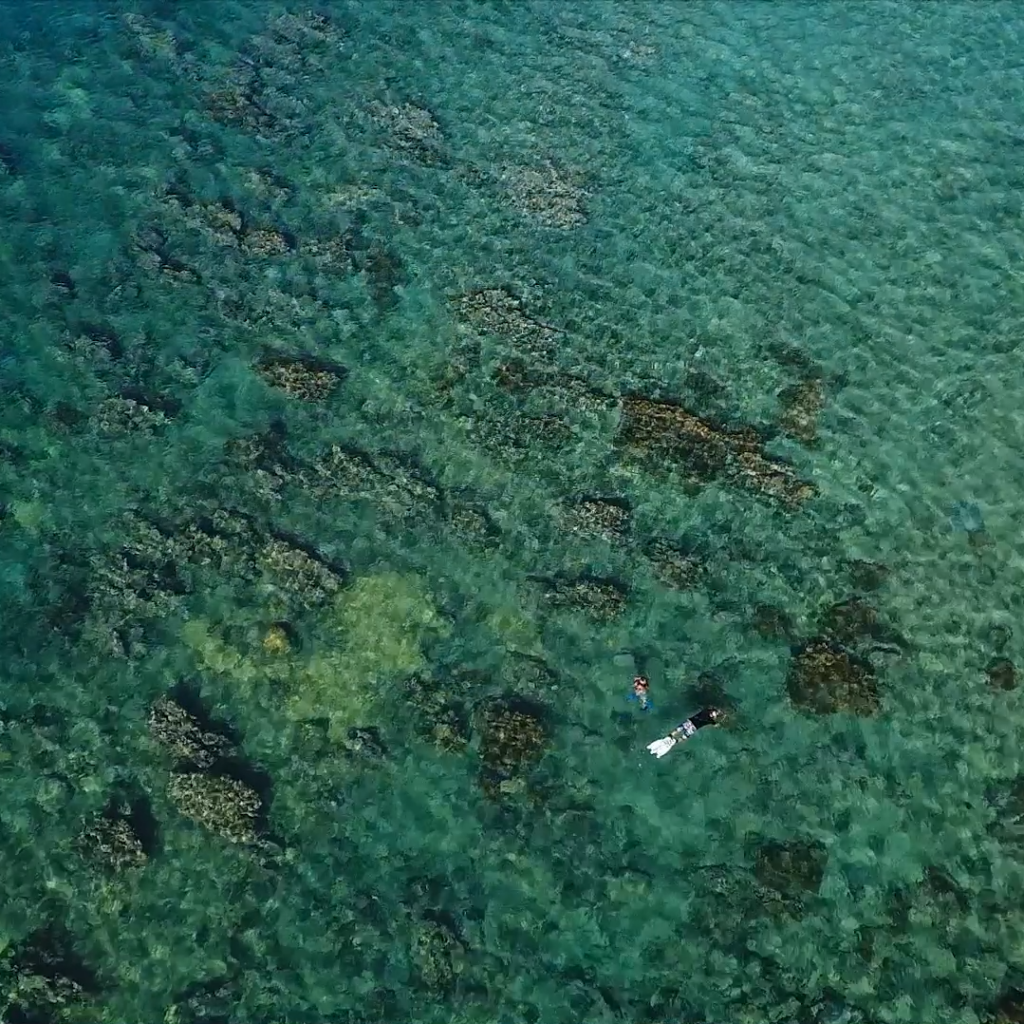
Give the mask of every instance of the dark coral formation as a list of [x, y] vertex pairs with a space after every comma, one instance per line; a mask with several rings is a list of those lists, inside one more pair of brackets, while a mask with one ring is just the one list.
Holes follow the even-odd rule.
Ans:
[[209, 201], [196, 199], [185, 185], [171, 184], [165, 191], [163, 198], [164, 206], [180, 220], [183, 226], [200, 232], [214, 244], [236, 249], [248, 256], [279, 256], [290, 252], [294, 247], [292, 240], [280, 229], [269, 225], [256, 223], [230, 199]]
[[288, 355], [277, 353], [264, 355], [255, 365], [256, 372], [268, 385], [282, 391], [290, 397], [306, 403], [323, 403], [332, 397], [345, 379], [348, 373], [346, 368], [329, 360], [308, 355]]
[[1003, 690], [1013, 690], [1016, 685], [1016, 672], [1014, 663], [1007, 657], [998, 657], [991, 660], [986, 667], [986, 675], [991, 686], [996, 689]]
[[264, 809], [261, 795], [237, 778], [200, 772], [172, 772], [168, 787], [168, 793], [171, 801], [182, 815], [230, 842], [238, 844], [254, 843], [259, 840]]
[[91, 421], [97, 431], [105, 435], [112, 436], [145, 433], [151, 433], [164, 426], [169, 422], [169, 418], [163, 409], [140, 396], [133, 397], [120, 395], [113, 395], [102, 400], [97, 407]]
[[860, 559], [852, 559], [846, 563], [846, 568], [849, 574], [851, 582], [854, 588], [861, 591], [872, 592], [879, 590], [889, 578], [891, 572], [890, 568], [883, 563]]
[[259, 137], [271, 137], [283, 131], [282, 119], [271, 107], [260, 80], [256, 75], [250, 74], [226, 83], [222, 88], [211, 90], [206, 96], [206, 108], [212, 120], [227, 127], [237, 128]]
[[643, 546], [643, 553], [649, 562], [658, 580], [667, 587], [677, 590], [689, 590], [701, 584], [707, 577], [707, 567], [702, 557], [687, 545], [682, 545], [663, 538], [656, 537], [649, 540]]
[[342, 740], [342, 747], [351, 758], [366, 763], [380, 763], [386, 761], [389, 756], [389, 751], [378, 728], [374, 727], [362, 727], [356, 726], [348, 729]]
[[550, 698], [557, 692], [563, 682], [553, 668], [541, 657], [510, 651], [504, 659], [499, 670], [498, 678], [508, 691], [528, 694], [539, 699]]
[[486, 288], [462, 294], [451, 301], [458, 318], [478, 333], [496, 336], [509, 344], [518, 355], [545, 362], [549, 361], [555, 356], [557, 339], [564, 332], [529, 313], [523, 300], [505, 288]]
[[511, 206], [545, 226], [565, 230], [583, 225], [587, 222], [586, 201], [589, 194], [583, 183], [583, 176], [548, 161], [534, 166], [508, 166], [501, 171], [499, 182]]
[[1024, 1024], [1024, 988], [1010, 987], [1000, 994], [992, 1007], [988, 1020], [990, 1024]]
[[447, 923], [442, 915], [428, 915], [415, 924], [411, 945], [411, 958], [419, 980], [424, 987], [433, 992], [443, 994], [451, 990], [456, 980], [464, 947], [456, 930]]
[[6, 951], [0, 959], [0, 1017], [5, 1021], [33, 1024], [54, 1020], [66, 1020], [71, 1014], [82, 1013], [87, 998], [99, 991], [99, 982], [95, 974], [74, 951], [71, 938], [58, 929], [41, 929]]
[[425, 108], [410, 102], [399, 103], [374, 101], [367, 106], [369, 115], [374, 124], [385, 131], [390, 142], [397, 149], [410, 155], [418, 161], [428, 165], [436, 164], [445, 160], [445, 136], [434, 114]]
[[227, 736], [205, 727], [196, 716], [171, 697], [162, 697], [152, 707], [149, 718], [149, 730], [154, 739], [170, 753], [177, 762], [198, 769], [206, 769], [235, 753], [235, 746]]
[[621, 422], [618, 443], [623, 449], [650, 464], [670, 466], [692, 481], [702, 484], [721, 479], [747, 488], [762, 496], [776, 500], [789, 509], [794, 509], [817, 493], [814, 485], [799, 479], [789, 464], [766, 453], [762, 436], [751, 427], [736, 428], [719, 426], [690, 412], [678, 404], [634, 394], [623, 397]]
[[861, 716], [875, 715], [880, 706], [880, 697], [873, 665], [836, 642], [824, 637], [817, 637], [801, 645], [794, 654], [786, 680], [787, 691], [794, 704], [802, 709], [817, 714], [845, 712]]
[[819, 841], [791, 840], [786, 842], [768, 841], [758, 846], [755, 857], [754, 874], [760, 883], [788, 898], [796, 898], [818, 892], [827, 862], [827, 850]]
[[239, 986], [237, 976], [231, 978], [217, 976], [195, 982], [182, 991], [175, 994], [165, 1016], [166, 1021], [176, 1024], [224, 1024], [230, 1020], [233, 1012], [240, 1002]]
[[905, 641], [900, 633], [883, 619], [876, 608], [859, 598], [854, 597], [834, 604], [825, 610], [819, 621], [819, 627], [822, 633], [841, 644], [851, 647], [867, 646], [890, 647], [899, 650], [905, 646]]
[[151, 709], [149, 724], [152, 737], [171, 754], [175, 762], [168, 786], [169, 798], [181, 814], [233, 843], [254, 843], [260, 840], [264, 832], [266, 800], [245, 778], [262, 776], [247, 765], [240, 756], [238, 747], [225, 728], [210, 721], [198, 704], [198, 697], [180, 686], [173, 696], [160, 698]]
[[358, 498], [371, 500], [382, 510], [399, 517], [438, 516], [442, 493], [413, 458], [400, 454], [381, 452], [372, 454], [349, 446], [332, 444], [319, 454], [312, 463], [302, 468], [295, 479], [311, 493], [323, 499], [347, 499]]
[[460, 695], [466, 689], [463, 678], [453, 677], [446, 684], [436, 679], [416, 675], [406, 683], [409, 700], [416, 712], [418, 732], [445, 753], [458, 753], [466, 749], [470, 736], [469, 718]]
[[316, 607], [333, 597], [345, 583], [346, 568], [324, 557], [300, 538], [261, 526], [252, 516], [219, 506], [208, 513], [195, 509], [179, 517], [151, 516], [137, 510], [124, 516], [122, 545], [92, 559], [83, 599], [87, 603], [86, 615], [95, 636], [104, 637], [111, 650], [124, 657], [144, 652], [146, 624], [166, 617], [211, 574], [241, 581], [261, 580], [266, 588], [301, 606]]
[[63, 342], [64, 348], [70, 353], [95, 367], [103, 367], [123, 359], [126, 354], [126, 346], [115, 328], [108, 323], [83, 321], [69, 323], [64, 333]]
[[938, 904], [949, 903], [960, 913], [967, 913], [971, 905], [970, 896], [945, 869], [930, 864], [925, 870], [921, 887], [923, 892]]
[[[300, 457], [290, 451], [284, 426], [276, 422], [266, 431], [228, 442], [227, 453], [230, 461], [243, 470], [250, 488], [274, 502], [281, 501], [290, 487], [321, 503], [337, 501], [369, 501], [388, 521], [427, 523], [445, 522], [477, 543], [491, 544], [501, 533], [484, 505], [464, 489], [445, 491], [415, 456], [404, 452], [382, 451], [370, 452], [354, 445], [331, 443], [313, 454]], [[299, 539], [278, 533], [276, 537], [298, 551], [304, 551], [330, 571], [342, 577], [343, 568], [321, 557], [313, 548]], [[262, 565], [271, 561], [269, 549], [260, 558]]]
[[501, 529], [484, 504], [476, 501], [471, 497], [459, 498], [448, 495], [444, 502], [443, 514], [445, 522], [461, 540], [475, 546], [491, 547], [497, 544], [501, 535]]
[[1013, 630], [1008, 624], [1002, 623], [993, 623], [986, 631], [986, 640], [990, 644], [993, 651], [997, 654], [1002, 654], [1013, 639]]
[[353, 248], [353, 268], [364, 275], [370, 295], [378, 309], [385, 311], [391, 308], [397, 301], [399, 289], [409, 281], [409, 274], [400, 256], [395, 250], [379, 240], [370, 241], [363, 245], [358, 237]]
[[329, 561], [300, 540], [282, 535], [276, 535], [268, 538], [258, 551], [257, 564], [265, 576], [268, 588], [285, 596], [291, 597], [306, 607], [318, 607], [333, 599], [343, 587], [346, 575], [345, 568]]
[[77, 840], [77, 846], [86, 858], [116, 874], [144, 865], [148, 858], [146, 843], [133, 822], [131, 814], [115, 809], [100, 816], [82, 831]]
[[759, 603], [753, 607], [750, 626], [762, 637], [768, 640], [789, 642], [794, 636], [796, 627], [792, 616], [783, 609], [777, 606], [765, 603]]
[[505, 415], [493, 418], [485, 417], [470, 420], [475, 439], [496, 458], [510, 465], [516, 465], [528, 459], [537, 459], [549, 464], [551, 454], [565, 448], [572, 438], [572, 428], [563, 417], [551, 414], [529, 415], [512, 411]]
[[494, 384], [503, 391], [513, 394], [528, 394], [541, 399], [550, 406], [566, 410], [595, 411], [611, 407], [614, 403], [614, 397], [598, 390], [584, 378], [573, 374], [514, 358], [499, 363], [493, 373]]
[[824, 384], [820, 378], [810, 378], [782, 390], [778, 396], [782, 409], [779, 424], [785, 433], [799, 442], [809, 445], [817, 440], [818, 421], [825, 404]]
[[260, 645], [264, 653], [270, 657], [275, 658], [283, 657], [298, 649], [300, 645], [298, 633], [292, 625], [287, 620], [279, 620], [268, 625], [261, 635]]
[[208, 115], [220, 124], [241, 130], [261, 139], [292, 143], [305, 129], [295, 95], [300, 83], [313, 74], [323, 74], [326, 68], [334, 64], [346, 47], [346, 35], [329, 16], [319, 11], [304, 10], [283, 13], [270, 19], [264, 30], [249, 37], [237, 63], [226, 73], [220, 68], [210, 72], [183, 59], [171, 57], [171, 63], [190, 78], [200, 78], [207, 87], [206, 104]]
[[145, 650], [145, 623], [166, 616], [193, 587], [176, 557], [173, 543], [159, 527], [137, 513], [129, 513], [122, 522], [122, 544], [115, 549], [92, 558], [82, 597], [86, 620], [95, 636], [103, 638], [112, 653], [122, 656], [133, 656]]
[[548, 604], [555, 608], [568, 608], [581, 611], [599, 620], [609, 620], [620, 614], [628, 601], [628, 588], [616, 579], [582, 574], [580, 577], [540, 579]]
[[493, 796], [516, 791], [524, 784], [526, 775], [542, 757], [548, 742], [548, 732], [543, 711], [539, 705], [519, 697], [503, 697], [490, 702], [484, 706], [480, 715], [480, 734], [481, 782], [486, 793]]
[[1017, 846], [1024, 842], [1024, 775], [1019, 775], [1004, 786], [993, 786], [988, 789], [986, 796], [995, 813], [995, 819], [990, 827], [993, 834], [1001, 840]]
[[564, 527], [570, 531], [587, 537], [601, 538], [610, 542], [623, 541], [630, 527], [631, 513], [629, 503], [622, 499], [613, 498], [585, 497], [565, 504], [562, 509], [561, 520]]

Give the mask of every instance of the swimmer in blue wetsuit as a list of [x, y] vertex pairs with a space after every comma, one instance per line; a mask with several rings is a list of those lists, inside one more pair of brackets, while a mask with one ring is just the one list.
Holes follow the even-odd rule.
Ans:
[[633, 678], [632, 690], [627, 699], [638, 703], [641, 710], [646, 711], [653, 710], [653, 704], [650, 698], [650, 684], [648, 678], [642, 675], [638, 675]]
[[691, 737], [702, 727], [720, 724], [724, 716], [722, 710], [710, 706], [696, 713], [676, 727], [669, 735], [647, 745], [647, 750], [659, 759], [667, 754], [677, 743], [685, 741]]

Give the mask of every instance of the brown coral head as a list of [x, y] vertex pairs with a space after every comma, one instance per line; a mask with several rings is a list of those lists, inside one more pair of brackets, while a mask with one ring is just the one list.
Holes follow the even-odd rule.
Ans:
[[873, 667], [867, 660], [859, 657], [840, 644], [827, 637], [817, 637], [796, 648], [786, 682], [788, 694], [795, 705], [816, 714], [827, 714], [845, 712], [861, 716], [871, 716], [879, 710], [880, 696]]
[[543, 756], [549, 740], [546, 711], [541, 705], [518, 695], [510, 695], [488, 702], [481, 712], [481, 740], [480, 749], [482, 782], [486, 791], [497, 790], [525, 775]]

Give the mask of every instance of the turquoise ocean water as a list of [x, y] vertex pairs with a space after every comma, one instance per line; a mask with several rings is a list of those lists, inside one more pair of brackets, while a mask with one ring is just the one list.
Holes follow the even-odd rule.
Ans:
[[[1024, 15], [1015, 3], [571, 2], [95, 2], [0, 3], [0, 1021], [161, 1024], [571, 1024], [967, 1024], [1024, 1021], [1024, 712], [1014, 664], [1022, 659], [1024, 439]], [[644, 748], [708, 704], [727, 716], [659, 761]], [[649, 677], [652, 709], [628, 701], [633, 675]]]

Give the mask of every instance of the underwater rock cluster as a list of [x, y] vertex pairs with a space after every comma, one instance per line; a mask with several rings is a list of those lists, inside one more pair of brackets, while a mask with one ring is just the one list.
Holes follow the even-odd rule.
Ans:
[[481, 784], [485, 793], [493, 797], [507, 793], [520, 791], [525, 785], [526, 774], [542, 757], [549, 741], [548, 730], [541, 708], [530, 701], [517, 697], [502, 697], [488, 703], [480, 711], [480, 735]]
[[787, 692], [795, 705], [818, 714], [829, 714], [842, 711], [869, 717], [878, 711], [881, 701], [874, 669], [870, 662], [858, 656], [834, 641], [824, 638], [815, 638], [801, 645], [795, 653], [786, 681]]
[[818, 892], [827, 862], [827, 851], [822, 843], [808, 840], [789, 840], [785, 842], [767, 841], [757, 847], [753, 874], [761, 884], [791, 900]]
[[1016, 688], [1016, 669], [1013, 661], [1005, 657], [996, 657], [991, 660], [986, 667], [986, 674], [990, 684], [993, 688], [1001, 690], [1011, 690]]
[[812, 377], [784, 389], [778, 396], [782, 409], [779, 425], [786, 434], [803, 444], [810, 445], [817, 440], [818, 421], [825, 404], [824, 384], [820, 378]]
[[528, 357], [533, 361], [548, 362], [555, 356], [557, 340], [564, 332], [530, 313], [522, 299], [506, 288], [493, 287], [474, 290], [455, 297], [450, 301], [457, 320], [479, 335], [492, 335], [501, 339], [519, 358]]
[[644, 556], [650, 564], [658, 580], [665, 586], [675, 590], [690, 590], [700, 585], [707, 579], [708, 567], [704, 558], [689, 546], [663, 537], [652, 537], [644, 543], [642, 550]]
[[266, 810], [262, 796], [238, 776], [244, 765], [229, 737], [204, 725], [195, 715], [170, 696], [159, 698], [151, 710], [149, 726], [153, 739], [171, 754], [176, 763], [168, 782], [168, 798], [182, 815], [222, 838], [237, 844], [256, 843], [261, 839]]
[[230, 756], [234, 751], [234, 744], [225, 736], [219, 733], [203, 729], [198, 720], [176, 701], [166, 696], [159, 699], [151, 709], [148, 722], [150, 735], [177, 760], [201, 769], [209, 768], [216, 762]]
[[849, 713], [862, 716], [874, 715], [882, 705], [876, 670], [869, 657], [873, 652], [902, 653], [907, 643], [898, 631], [884, 620], [876, 609], [861, 598], [854, 597], [831, 605], [820, 615], [818, 635], [795, 648], [786, 681], [787, 690], [794, 705], [816, 714]]
[[77, 841], [78, 847], [87, 858], [106, 867], [116, 874], [144, 864], [149, 859], [144, 842], [133, 826], [129, 816], [115, 814], [101, 816], [80, 834]]
[[581, 226], [587, 222], [586, 201], [589, 195], [581, 175], [556, 166], [551, 160], [536, 166], [507, 166], [500, 173], [498, 180], [511, 205], [543, 226], [565, 230]]
[[70, 936], [57, 927], [40, 929], [0, 953], [0, 1020], [29, 1024], [53, 1020], [82, 1019], [71, 1015], [87, 1013], [88, 999], [102, 990], [96, 974], [74, 951]]
[[618, 579], [585, 574], [575, 576], [536, 578], [548, 605], [553, 608], [565, 608], [581, 611], [598, 620], [610, 620], [619, 615], [625, 608], [629, 595], [628, 587]]
[[255, 365], [256, 372], [269, 386], [279, 389], [290, 397], [300, 401], [318, 404], [326, 401], [333, 396], [347, 375], [345, 368], [329, 360], [307, 355], [288, 355], [273, 353], [264, 355]]
[[573, 501], [566, 502], [561, 509], [561, 523], [566, 530], [590, 538], [599, 538], [612, 542], [618, 542], [624, 540], [629, 530], [631, 519], [631, 510], [628, 502], [623, 499], [613, 498], [585, 497]]
[[753, 428], [719, 426], [689, 411], [680, 405], [639, 395], [627, 395], [622, 401], [622, 420], [618, 441], [623, 450], [654, 464], [671, 466], [687, 478], [701, 484], [722, 479], [780, 502], [788, 508], [795, 508], [815, 495], [816, 489], [813, 484], [801, 480], [789, 464], [766, 453], [764, 440]]
[[258, 824], [264, 812], [262, 799], [257, 792], [237, 778], [189, 771], [172, 773], [168, 785], [168, 795], [181, 814], [215, 834], [233, 843], [243, 844], [256, 842], [259, 838]]
[[[440, 750], [450, 754], [458, 754], [465, 750], [470, 740], [469, 716], [465, 708], [464, 686], [446, 686], [434, 679], [418, 675], [408, 680], [406, 688], [408, 699], [418, 718], [418, 731]], [[456, 683], [463, 682], [457, 678]]]
[[372, 122], [384, 131], [391, 144], [397, 149], [410, 155], [418, 161], [428, 165], [434, 164], [445, 159], [445, 137], [435, 115], [425, 108], [410, 102], [397, 103], [374, 100], [367, 106], [367, 112]]

